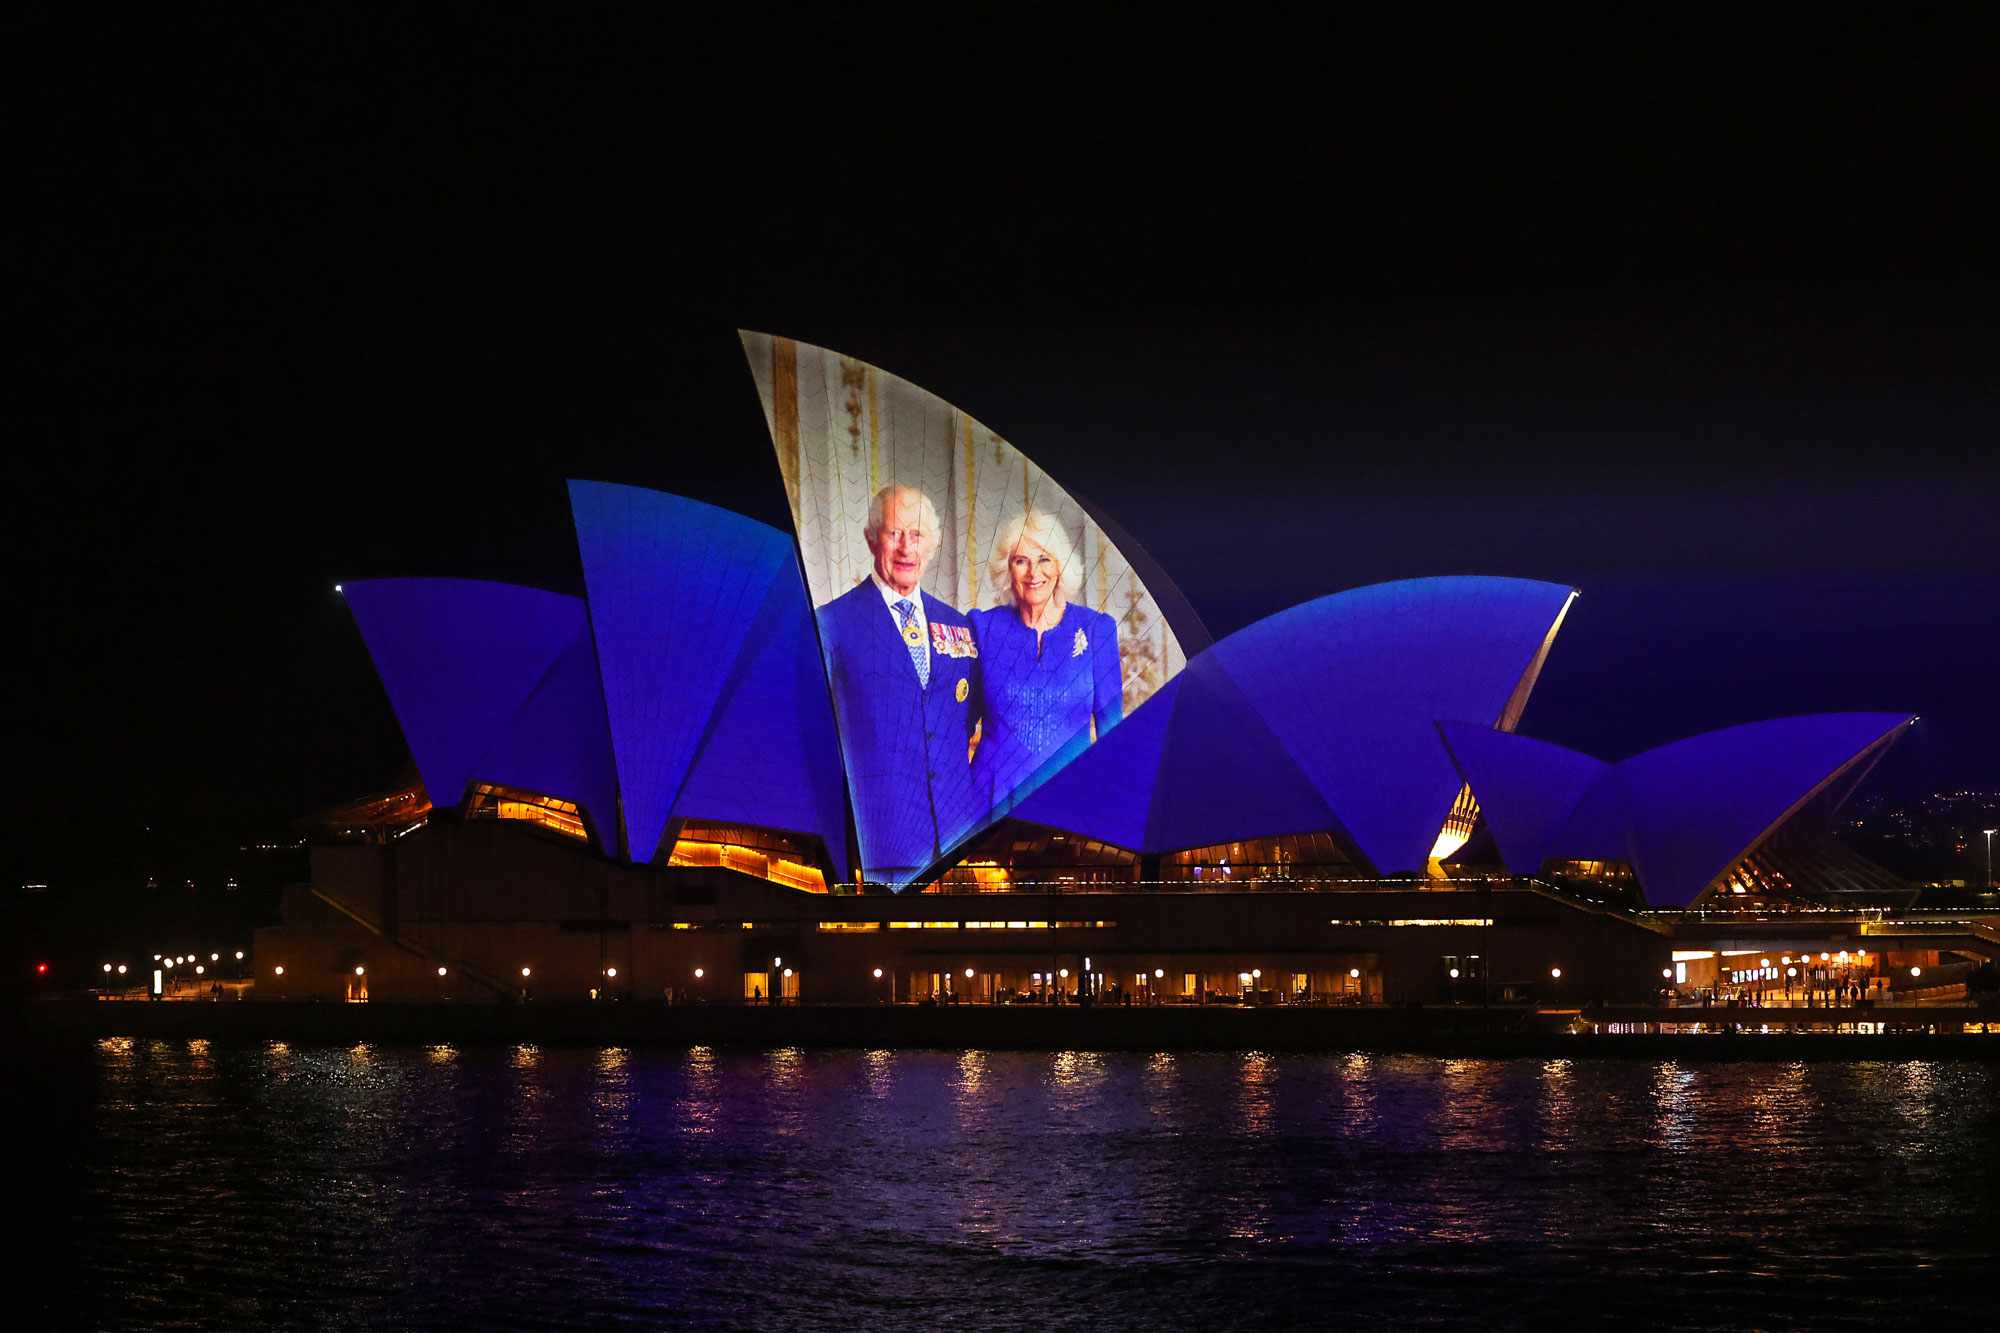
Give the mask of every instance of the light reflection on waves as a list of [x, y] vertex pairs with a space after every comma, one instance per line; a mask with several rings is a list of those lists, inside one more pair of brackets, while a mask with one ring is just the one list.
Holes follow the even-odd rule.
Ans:
[[1988, 1144], [2000, 1082], [1986, 1066], [1448, 1062], [1415, 1057], [1040, 1053], [220, 1046], [100, 1043], [77, 1112], [90, 1123], [86, 1197], [73, 1247], [101, 1274], [102, 1323], [489, 1323], [683, 1320], [748, 1324], [914, 1320], [1240, 1322], [1246, 1289], [1304, 1319], [1369, 1300], [1403, 1324], [1448, 1308], [1470, 1278], [1527, 1312], [1547, 1287], [1598, 1283], [1609, 1311], [1641, 1273], [1666, 1302], [1706, 1270], [1742, 1293], [1765, 1284], [1800, 1321], [1837, 1285], [1843, 1318], [1863, 1315], [1913, 1272], [1974, 1265], [2000, 1186]]
[[[1258, 1160], [1261, 1154], [1245, 1154], [1245, 1168], [1218, 1200], [1226, 1225], [1226, 1234], [1232, 1241], [1262, 1243], [1285, 1238], [1276, 1232], [1271, 1206], [1270, 1163]], [[1236, 1103], [1232, 1125], [1239, 1142], [1261, 1144], [1271, 1134], [1276, 1113], [1275, 1094], [1277, 1062], [1268, 1054], [1252, 1051], [1235, 1058]]]

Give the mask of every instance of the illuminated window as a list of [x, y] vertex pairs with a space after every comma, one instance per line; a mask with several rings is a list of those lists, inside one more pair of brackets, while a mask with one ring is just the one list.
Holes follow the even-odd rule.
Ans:
[[1461, 850], [1470, 839], [1477, 825], [1478, 805], [1468, 784], [1461, 788], [1428, 856], [1431, 862], [1441, 862]]
[[577, 803], [557, 798], [491, 784], [475, 784], [465, 810], [465, 817], [470, 820], [522, 821], [579, 841], [587, 840], [588, 832]]
[[881, 929], [881, 923], [874, 922], [820, 921], [817, 927], [820, 932], [871, 932]]
[[1488, 927], [1495, 924], [1492, 918], [1363, 918], [1359, 919], [1332, 919], [1329, 924], [1336, 927]]
[[1316, 832], [1222, 843], [1175, 852], [1161, 857], [1160, 875], [1163, 880], [1216, 880], [1228, 882], [1256, 882], [1353, 874], [1357, 862], [1330, 832]]
[[1598, 884], [1628, 886], [1635, 880], [1634, 872], [1629, 862], [1618, 860], [1590, 859], [1570, 859], [1551, 862], [1546, 870], [1549, 876], [1588, 881]]
[[668, 865], [724, 868], [810, 893], [827, 893], [824, 873], [809, 860], [811, 853], [802, 841], [782, 833], [750, 826], [690, 822], [682, 824], [668, 853]]
[[1137, 857], [1125, 849], [1055, 829], [1004, 819], [969, 847], [964, 858], [925, 889], [929, 892], [1001, 892], [1042, 883], [1130, 883], [1137, 873]]

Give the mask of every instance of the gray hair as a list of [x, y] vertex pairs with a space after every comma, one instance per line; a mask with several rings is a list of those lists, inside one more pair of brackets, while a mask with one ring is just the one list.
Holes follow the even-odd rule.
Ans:
[[875, 493], [870, 502], [864, 524], [864, 540], [872, 548], [883, 526], [886, 508], [891, 498], [899, 491], [916, 496], [919, 506], [919, 522], [934, 551], [940, 546], [942, 535], [938, 512], [930, 497], [919, 488], [899, 483], [891, 483]]
[[1010, 561], [1015, 549], [1024, 538], [1038, 544], [1054, 558], [1058, 566], [1058, 589], [1065, 601], [1075, 600], [1081, 589], [1083, 572], [1066, 528], [1055, 516], [1044, 511], [1030, 509], [1013, 517], [1002, 524], [997, 534], [989, 565], [990, 582], [1003, 604], [1012, 604], [1014, 597]]

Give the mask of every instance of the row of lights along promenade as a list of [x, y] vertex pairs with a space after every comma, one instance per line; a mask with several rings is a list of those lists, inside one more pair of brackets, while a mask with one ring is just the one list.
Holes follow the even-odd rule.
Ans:
[[[1442, 1003], [1330, 1007], [1293, 1003], [1262, 988], [1263, 968], [1237, 972], [1238, 992], [1167, 997], [1162, 966], [1134, 978], [1155, 983], [1139, 991], [1108, 984], [1103, 971], [1060, 967], [1032, 973], [1033, 986], [1000, 1002], [949, 989], [912, 998], [883, 967], [868, 972], [883, 991], [872, 1004], [801, 1002], [799, 971], [772, 957], [779, 994], [715, 995], [710, 968], [692, 968], [687, 983], [644, 999], [622, 991], [616, 965], [601, 969], [602, 983], [577, 996], [538, 992], [536, 965], [523, 962], [499, 1004], [490, 977], [473, 986], [448, 964], [430, 964], [439, 988], [434, 1001], [369, 1002], [367, 962], [353, 964], [342, 1004], [289, 996], [285, 963], [271, 963], [252, 974], [244, 951], [161, 954], [148, 966], [106, 960], [89, 990], [47, 994], [34, 1025], [53, 1035], [231, 1037], [290, 1040], [477, 1040], [1136, 1049], [1375, 1049], [1479, 1055], [1688, 1055], [1703, 1058], [1852, 1058], [1920, 1053], [2000, 1059], [2000, 1010], [1969, 1004], [1962, 993], [1901, 1000], [1722, 1008], [1693, 1003], [1611, 1006], [1563, 1002], [1561, 965], [1549, 966], [1550, 993], [1530, 1004]], [[1910, 986], [1922, 985], [1923, 968], [1905, 970]], [[100, 1001], [143, 999], [179, 1003], [109, 1004]]]

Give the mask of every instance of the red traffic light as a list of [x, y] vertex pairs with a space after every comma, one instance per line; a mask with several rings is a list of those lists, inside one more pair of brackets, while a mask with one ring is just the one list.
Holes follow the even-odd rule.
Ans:
[[49, 970], [49, 964], [45, 961], [36, 963], [36, 972], [38, 976], [47, 974]]

